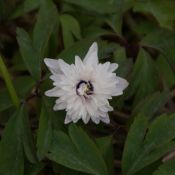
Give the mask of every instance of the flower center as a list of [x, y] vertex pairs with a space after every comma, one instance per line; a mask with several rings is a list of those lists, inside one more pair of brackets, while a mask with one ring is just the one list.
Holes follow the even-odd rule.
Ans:
[[93, 93], [93, 86], [90, 81], [79, 80], [81, 81], [77, 84], [76, 89], [77, 96], [78, 95], [83, 96], [92, 95]]

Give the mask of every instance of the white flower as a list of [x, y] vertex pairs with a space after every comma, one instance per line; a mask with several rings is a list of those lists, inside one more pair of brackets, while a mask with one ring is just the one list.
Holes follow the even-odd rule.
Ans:
[[128, 86], [128, 82], [126, 80], [119, 77], [113, 72], [117, 69], [118, 65], [119, 64], [107, 62], [103, 64], [98, 63], [98, 56], [97, 54], [98, 50], [97, 43], [93, 43], [85, 57], [83, 61], [81, 60], [79, 56], [75, 56], [75, 64], [70, 65], [66, 63], [61, 59], [56, 60], [54, 59], [45, 58], [44, 61], [48, 67], [52, 74], [50, 77], [54, 82], [53, 84], [55, 87], [45, 93], [47, 96], [54, 97], [59, 97], [56, 101], [54, 108], [54, 110], [59, 110], [66, 109], [67, 113], [65, 120], [65, 124], [66, 124], [72, 121], [75, 123], [80, 119], [82, 119], [86, 125], [90, 119], [97, 124], [101, 121], [108, 123], [110, 122], [108, 112], [113, 110], [108, 101], [108, 99], [112, 99], [112, 96], [118, 96], [123, 94], [123, 90]]

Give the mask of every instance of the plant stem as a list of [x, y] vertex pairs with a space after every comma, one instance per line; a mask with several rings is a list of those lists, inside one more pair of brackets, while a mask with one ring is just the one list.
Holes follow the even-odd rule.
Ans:
[[9, 73], [5, 64], [1, 56], [0, 57], [0, 71], [4, 80], [9, 93], [14, 104], [18, 109], [20, 102], [15, 89], [11, 80]]

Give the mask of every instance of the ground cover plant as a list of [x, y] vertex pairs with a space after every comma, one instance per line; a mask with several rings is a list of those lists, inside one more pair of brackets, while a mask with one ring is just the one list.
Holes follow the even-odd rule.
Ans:
[[[0, 2], [0, 175], [84, 175], [88, 174], [95, 175], [175, 175], [175, 170], [175, 46], [175, 0], [42, 0], [7, 0]], [[74, 94], [75, 98], [70, 99], [68, 85], [76, 76], [80, 76], [75, 88]], [[59, 88], [53, 93], [47, 91], [55, 86]], [[91, 106], [86, 105], [92, 97], [94, 102]], [[83, 99], [82, 103], [77, 104], [76, 97]], [[78, 69], [80, 73], [75, 74]]]

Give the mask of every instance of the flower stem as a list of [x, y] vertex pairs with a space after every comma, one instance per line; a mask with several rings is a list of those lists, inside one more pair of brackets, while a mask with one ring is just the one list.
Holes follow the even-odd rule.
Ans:
[[18, 109], [20, 102], [15, 89], [11, 80], [9, 73], [5, 64], [1, 56], [0, 57], [0, 71], [4, 80], [9, 93], [14, 104]]

